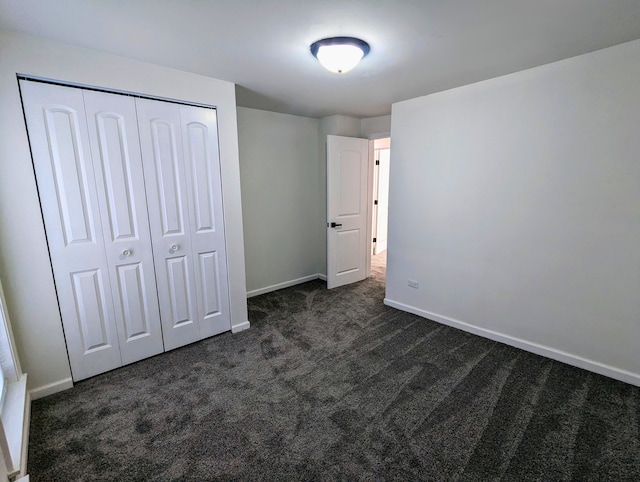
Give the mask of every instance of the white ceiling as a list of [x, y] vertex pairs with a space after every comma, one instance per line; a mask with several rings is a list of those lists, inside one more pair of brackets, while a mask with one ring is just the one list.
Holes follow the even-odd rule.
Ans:
[[[640, 0], [125, 0], [0, 0], [0, 28], [121, 55], [237, 83], [238, 105], [314, 117], [339, 114], [367, 117], [389, 114], [392, 103], [536, 66], [640, 38]], [[344, 75], [327, 73], [309, 53], [309, 44], [327, 36], [358, 36], [371, 44], [371, 52], [356, 69]]]

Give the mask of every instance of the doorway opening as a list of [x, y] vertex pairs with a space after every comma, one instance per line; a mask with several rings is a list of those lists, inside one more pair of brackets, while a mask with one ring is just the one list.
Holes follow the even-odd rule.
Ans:
[[373, 151], [374, 155], [372, 199], [372, 222], [371, 263], [371, 270], [383, 275], [383, 277], [386, 273], [387, 241], [388, 204], [389, 182], [390, 154], [390, 147], [391, 139], [387, 137], [373, 140]]

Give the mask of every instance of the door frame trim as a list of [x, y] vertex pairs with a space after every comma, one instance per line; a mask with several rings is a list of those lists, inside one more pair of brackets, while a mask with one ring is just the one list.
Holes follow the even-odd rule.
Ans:
[[375, 166], [374, 151], [374, 139], [368, 139], [368, 166], [367, 189], [367, 227], [366, 231], [367, 241], [366, 257], [365, 262], [365, 272], [367, 279], [371, 274], [371, 257], [372, 255], [371, 250], [373, 222], [372, 215], [373, 217], [373, 207], [374, 171]]
[[217, 106], [203, 103], [189, 102], [182, 100], [146, 94], [135, 92], [102, 87], [91, 85], [64, 81], [25, 74], [17, 73], [18, 85], [20, 80], [42, 83], [84, 90], [94, 91], [131, 97], [178, 104], [213, 109], [217, 110]]

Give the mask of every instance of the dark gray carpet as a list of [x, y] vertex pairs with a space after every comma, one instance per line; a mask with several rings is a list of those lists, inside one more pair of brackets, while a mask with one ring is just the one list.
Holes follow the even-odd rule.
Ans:
[[78, 383], [73, 389], [33, 402], [28, 469], [33, 482], [61, 480], [471, 480], [640, 480], [640, 389], [383, 306], [383, 268], [377, 267], [372, 279], [328, 292], [319, 280], [249, 299], [251, 330], [236, 335], [226, 334]]

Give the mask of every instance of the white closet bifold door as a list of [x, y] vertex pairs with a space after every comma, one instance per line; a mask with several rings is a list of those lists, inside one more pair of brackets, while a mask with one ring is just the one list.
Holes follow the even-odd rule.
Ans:
[[191, 243], [191, 231], [180, 121], [180, 106], [172, 103], [142, 99], [136, 99], [140, 140], [146, 184], [149, 216], [165, 349], [169, 350], [201, 339], [198, 313], [194, 266]]
[[104, 241], [112, 289], [115, 312], [123, 365], [155, 355], [164, 351], [158, 304], [142, 164], [139, 144], [135, 100], [130, 97], [93, 91], [83, 92], [104, 236]]
[[121, 366], [121, 358], [101, 220], [82, 93], [79, 89], [21, 81], [24, 106], [37, 181], [67, 345], [74, 380], [78, 380]]
[[53, 270], [73, 377], [77, 381], [231, 329], [216, 110], [37, 82], [21, 80], [20, 85]]
[[200, 332], [202, 339], [231, 329], [230, 321], [226, 255], [219, 153], [216, 110], [192, 106], [182, 105], [180, 111], [185, 165], [189, 198], [190, 224], [192, 228], [191, 240], [195, 265]]

